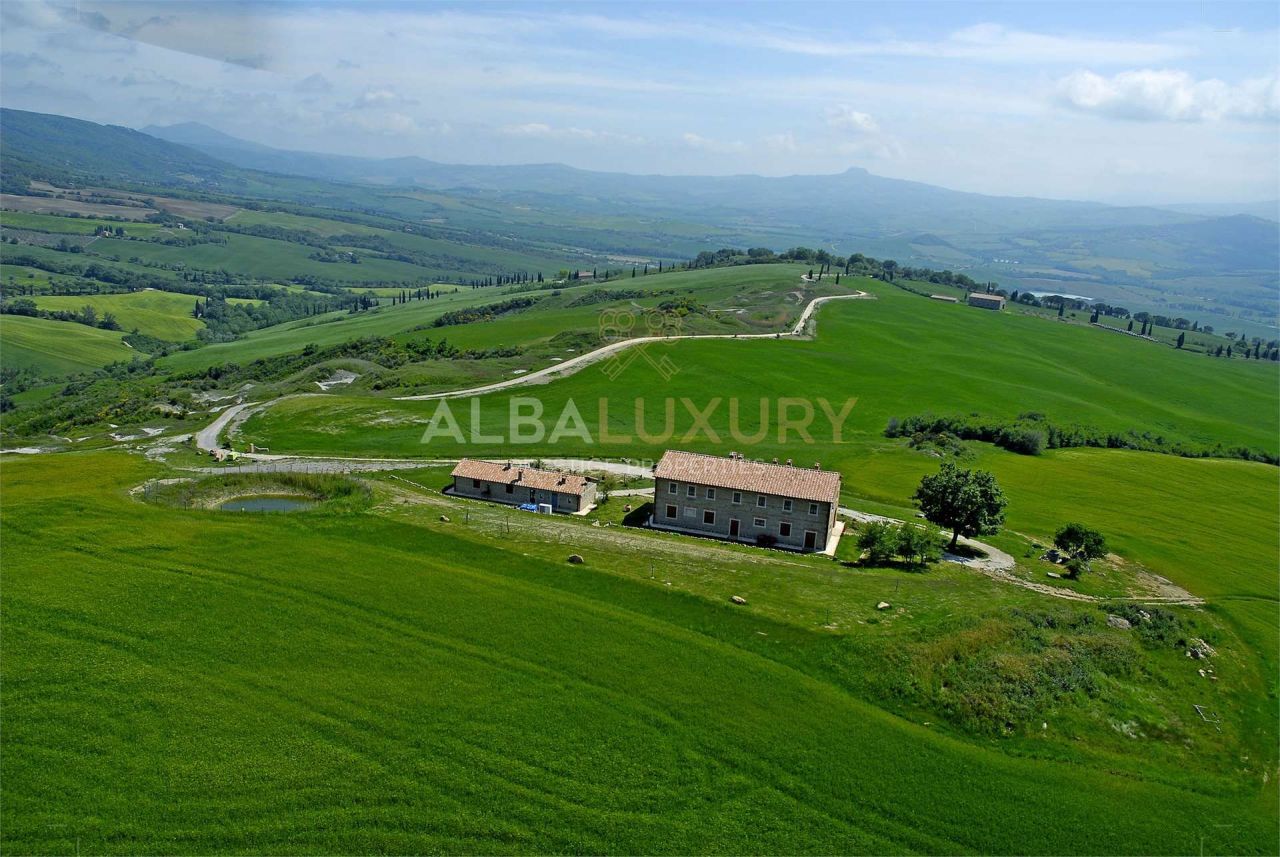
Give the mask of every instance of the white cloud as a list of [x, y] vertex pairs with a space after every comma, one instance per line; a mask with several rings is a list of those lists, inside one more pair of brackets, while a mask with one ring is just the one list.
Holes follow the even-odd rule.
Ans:
[[826, 108], [825, 117], [827, 126], [833, 129], [860, 135], [865, 134], [877, 134], [881, 131], [879, 125], [874, 118], [867, 113], [855, 110], [847, 105], [837, 105]]
[[1078, 71], [1059, 80], [1056, 87], [1058, 101], [1073, 109], [1121, 119], [1190, 122], [1230, 120], [1280, 121], [1280, 79], [1275, 76], [1247, 81], [1235, 86], [1217, 79], [1197, 80], [1184, 71], [1143, 69], [1123, 72], [1107, 77], [1088, 71]]

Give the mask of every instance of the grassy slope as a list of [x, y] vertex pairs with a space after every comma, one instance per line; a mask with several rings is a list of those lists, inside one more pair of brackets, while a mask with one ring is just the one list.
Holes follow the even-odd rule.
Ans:
[[6, 690], [4, 845], [15, 853], [67, 852], [358, 851], [876, 852], [1187, 853], [1204, 844], [1215, 852], [1275, 852], [1275, 825], [1264, 809], [1236, 795], [1200, 794], [1069, 764], [1011, 758], [884, 714], [795, 664], [817, 635], [730, 607], [531, 557], [512, 563], [511, 554], [449, 533], [375, 515], [246, 517], [151, 508], [124, 495], [149, 472], [143, 460], [115, 455], [67, 455], [17, 461], [4, 467]]
[[[763, 324], [778, 330], [797, 313], [798, 303], [782, 293], [798, 288], [803, 266], [757, 266], [636, 278], [626, 277], [605, 283], [564, 287], [559, 298], [546, 289], [526, 295], [541, 299], [538, 308], [489, 322], [411, 332], [416, 326], [427, 325], [444, 312], [462, 307], [498, 303], [513, 297], [504, 289], [460, 289], [455, 295], [447, 285], [440, 287], [447, 292], [441, 299], [388, 306], [360, 314], [336, 313], [252, 332], [240, 340], [171, 355], [159, 361], [161, 366], [178, 372], [229, 362], [246, 363], [252, 360], [297, 351], [310, 344], [325, 346], [364, 336], [410, 336], [436, 339], [445, 338], [459, 347], [482, 349], [515, 344], [528, 345], [545, 341], [568, 329], [598, 332], [603, 304], [569, 306], [579, 296], [593, 289], [675, 291], [681, 296], [690, 290], [696, 299], [716, 309], [758, 305], [760, 314], [742, 317], [742, 325]], [[824, 294], [846, 291], [827, 279], [814, 292]], [[708, 319], [690, 319], [688, 325], [731, 329], [726, 325], [711, 325]], [[671, 294], [635, 301], [638, 306], [653, 306]]]
[[[594, 424], [598, 399], [609, 399], [615, 431], [634, 427], [634, 398], [645, 398], [652, 432], [658, 427], [664, 398], [690, 397], [698, 404], [710, 401], [709, 390], [723, 400], [711, 420], [724, 445], [728, 447], [728, 400], [737, 397], [743, 405], [743, 431], [756, 428], [761, 397], [781, 395], [823, 397], [838, 404], [853, 396], [858, 400], [844, 428], [843, 443], [836, 444], [821, 415], [814, 424], [814, 453], [840, 467], [847, 455], [863, 456], [863, 443], [878, 439], [888, 419], [927, 411], [1011, 416], [1034, 409], [1061, 423], [1082, 423], [1119, 431], [1140, 430], [1194, 442], [1251, 445], [1274, 451], [1280, 426], [1276, 407], [1276, 365], [1217, 362], [1084, 327], [933, 302], [878, 283], [862, 282], [879, 299], [830, 304], [819, 313], [819, 337], [813, 341], [689, 341], [649, 346], [654, 357], [669, 356], [680, 372], [668, 382], [639, 360], [614, 382], [595, 366], [555, 384], [532, 388], [553, 415], [572, 397]], [[287, 450], [302, 452], [362, 452], [423, 454], [417, 430], [366, 432], [358, 417], [360, 401], [340, 402], [349, 419], [332, 421], [322, 434], [305, 430], [331, 406], [323, 399], [293, 403], [263, 417], [256, 426]], [[529, 395], [528, 389], [486, 398], [486, 428], [505, 428], [508, 398]], [[777, 443], [775, 418], [768, 438], [752, 447], [753, 455], [786, 457], [797, 451], [796, 441]], [[591, 451], [619, 456], [657, 452], [665, 445], [636, 442], [594, 446]], [[407, 416], [430, 417], [436, 403], [365, 402], [369, 410], [402, 409]], [[484, 337], [498, 325], [474, 325], [453, 335]], [[693, 424], [683, 406], [676, 406], [677, 435]], [[529, 453], [565, 452], [564, 445], [530, 444]]]
[[130, 331], [136, 328], [142, 333], [173, 342], [178, 342], [194, 338], [204, 324], [191, 315], [196, 300], [195, 296], [150, 290], [120, 294], [73, 296], [42, 296], [34, 299], [40, 309], [77, 311], [86, 305], [93, 306], [100, 317], [108, 311], [115, 315], [123, 330]]
[[[1086, 328], [932, 302], [880, 284], [868, 284], [880, 300], [832, 304], [821, 311], [818, 340], [810, 342], [684, 342], [652, 350], [670, 356], [681, 371], [667, 383], [639, 360], [614, 382], [593, 366], [565, 380], [481, 399], [482, 434], [505, 434], [510, 396], [535, 396], [544, 403], [550, 426], [571, 398], [597, 438], [598, 401], [607, 401], [612, 434], [635, 434], [634, 398], [644, 398], [650, 433], [660, 431], [663, 399], [687, 397], [701, 407], [714, 396], [741, 398], [744, 415], [756, 412], [760, 398], [774, 393], [859, 399], [837, 444], [819, 415], [812, 444], [778, 442], [775, 432], [754, 446], [730, 440], [724, 403], [711, 421], [722, 442], [681, 438], [693, 422], [678, 404], [674, 441], [582, 444], [572, 438], [522, 445], [454, 443], [445, 437], [421, 444], [422, 433], [438, 404], [323, 396], [284, 402], [247, 422], [243, 439], [288, 452], [396, 456], [509, 455], [514, 447], [526, 455], [656, 456], [667, 445], [724, 453], [735, 448], [756, 456], [818, 460], [843, 472], [847, 499], [903, 512], [920, 477], [936, 468], [936, 461], [880, 437], [887, 418], [925, 411], [1014, 415], [1032, 408], [1064, 422], [1078, 421], [1121, 430], [1148, 429], [1181, 439], [1274, 447], [1278, 429], [1274, 364], [1225, 364]], [[1031, 459], [995, 450], [981, 453], [979, 464], [995, 471], [1010, 496], [1009, 526], [1046, 539], [1063, 521], [1079, 519], [1103, 528], [1125, 556], [1142, 561], [1196, 593], [1216, 599], [1273, 667], [1277, 658], [1275, 512], [1279, 504], [1274, 467], [1100, 450], [1066, 450]], [[467, 402], [456, 402], [454, 411], [469, 434]]]
[[31, 368], [47, 375], [59, 375], [93, 369], [113, 362], [130, 360], [140, 354], [121, 341], [122, 332], [102, 330], [75, 323], [6, 315], [0, 317], [0, 363], [7, 367]]

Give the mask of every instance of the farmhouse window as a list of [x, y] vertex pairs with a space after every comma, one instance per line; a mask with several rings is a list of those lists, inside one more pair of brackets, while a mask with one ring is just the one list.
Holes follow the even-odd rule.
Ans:
[[709, 525], [715, 525], [716, 513], [712, 510], [704, 510], [703, 515], [703, 523]]
[[784, 537], [789, 537], [791, 534], [791, 522], [781, 522], [779, 526], [779, 536]]
[[753, 525], [757, 528], [763, 528], [767, 527], [767, 522], [765, 518], [754, 518]]
[[715, 489], [709, 486], [706, 490], [706, 499], [711, 500], [715, 500]]
[[665, 517], [670, 518], [677, 518], [677, 506], [668, 504], [665, 508]]
[[809, 514], [814, 515], [818, 514], [818, 503], [809, 503]]
[[763, 495], [759, 495], [757, 498], [757, 506], [761, 508], [765, 508], [767, 504], [766, 497]]
[[691, 498], [696, 497], [696, 486], [692, 485], [687, 485], [687, 496]]
[[783, 504], [783, 512], [791, 512], [793, 508], [793, 501], [790, 499], [784, 499]]
[[742, 501], [742, 496], [741, 492], [735, 491], [732, 496], [732, 503], [736, 505], [740, 505]]
[[677, 483], [673, 481], [669, 483], [669, 494], [678, 494], [678, 487]]
[[684, 517], [688, 519], [692, 519], [696, 518], [697, 511], [695, 507], [687, 506], [684, 511]]
[[471, 479], [472, 488], [481, 488], [481, 481], [478, 479]]
[[514, 486], [509, 483], [505, 485], [505, 493], [512, 494], [514, 490]]

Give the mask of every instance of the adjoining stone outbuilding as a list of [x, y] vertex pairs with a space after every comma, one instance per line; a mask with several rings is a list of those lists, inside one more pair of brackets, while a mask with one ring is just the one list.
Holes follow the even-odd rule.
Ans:
[[655, 486], [654, 510], [650, 523], [652, 528], [801, 551], [827, 551], [839, 529], [836, 519], [842, 478], [838, 472], [782, 464], [751, 461], [732, 453], [728, 458], [668, 449], [654, 469]]
[[576, 474], [551, 471], [505, 462], [463, 459], [456, 465], [451, 474], [453, 481], [450, 492], [458, 496], [516, 505], [534, 504], [540, 507], [549, 506], [552, 511], [573, 514], [584, 512], [594, 506], [596, 501], [596, 483], [587, 477]]
[[1006, 298], [999, 295], [974, 292], [969, 294], [967, 303], [971, 306], [998, 311], [1004, 309], [1006, 302]]

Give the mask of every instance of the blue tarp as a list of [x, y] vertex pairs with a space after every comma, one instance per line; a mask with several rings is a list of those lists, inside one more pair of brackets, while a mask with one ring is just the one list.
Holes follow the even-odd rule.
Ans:
[[519, 505], [519, 509], [524, 511], [537, 512], [538, 508], [537, 504], [531, 503], [525, 503]]

